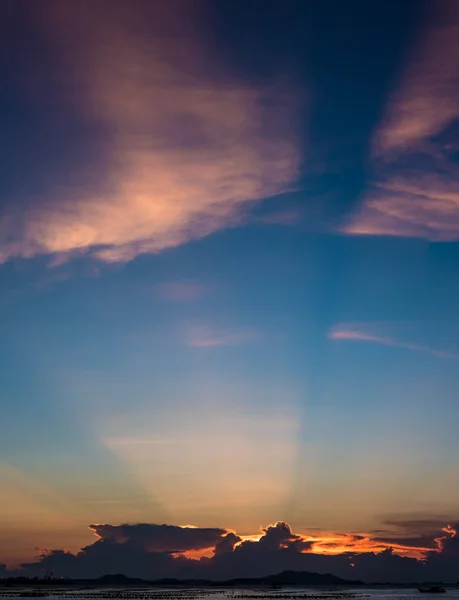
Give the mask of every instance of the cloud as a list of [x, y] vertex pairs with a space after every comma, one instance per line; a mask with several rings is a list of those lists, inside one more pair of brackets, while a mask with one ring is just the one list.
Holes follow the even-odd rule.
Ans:
[[293, 533], [289, 524], [281, 521], [262, 529], [263, 534], [258, 541], [261, 549], [273, 551], [283, 549], [294, 549], [299, 552], [307, 551], [311, 549], [313, 545], [313, 541], [307, 541], [300, 535]]
[[395, 547], [403, 547], [423, 550], [424, 552], [442, 549], [441, 541], [449, 536], [444, 533], [445, 525], [449, 519], [446, 517], [437, 517], [433, 518], [393, 518], [384, 520], [383, 524], [387, 529], [376, 532], [373, 539], [384, 544], [389, 544]]
[[232, 532], [230, 532], [216, 543], [214, 551], [214, 555], [218, 556], [225, 553], [233, 551], [236, 544], [240, 543], [242, 540], [239, 536]]
[[459, 559], [459, 540], [458, 536], [459, 526], [457, 523], [453, 525], [448, 525], [442, 528], [443, 535], [436, 539], [437, 542], [442, 555], [457, 559]]
[[403, 532], [415, 532], [424, 534], [429, 533], [435, 536], [444, 526], [449, 517], [443, 516], [442, 517], [428, 518], [391, 518], [383, 520], [383, 524], [387, 526], [393, 527]]
[[0, 461], [0, 563], [7, 562], [16, 564], [25, 559], [36, 555], [36, 548], [29, 545], [32, 538], [34, 545], [55, 545], [64, 535], [68, 547], [74, 549], [80, 547], [88, 534], [80, 527], [88, 520], [89, 512], [80, 506], [75, 500], [64, 493], [59, 493], [42, 481], [31, 474], [4, 461]]
[[391, 97], [385, 117], [375, 137], [375, 152], [387, 153], [402, 150], [416, 145], [420, 142], [443, 130], [459, 116], [459, 83], [457, 77], [459, 70], [458, 40], [459, 26], [459, 8], [455, 0], [440, 0], [430, 5], [425, 18], [425, 23], [409, 56], [398, 87]]
[[425, 238], [431, 241], [454, 241], [459, 239], [459, 177], [444, 171], [449, 161], [445, 156], [442, 176], [433, 168], [424, 172], [422, 166], [409, 172], [399, 168], [386, 169], [387, 180], [373, 186], [362, 206], [345, 229], [346, 233], [358, 235], [380, 235]]
[[[42, 573], [44, 569], [51, 569], [55, 575], [62, 574], [69, 577], [96, 577], [106, 573], [118, 572], [131, 576], [151, 577], [162, 573], [171, 574], [189, 561], [181, 555], [185, 552], [215, 546], [227, 533], [225, 529], [215, 528], [183, 527], [172, 525], [143, 524], [127, 524], [115, 526], [106, 524], [89, 526], [98, 539], [75, 554], [61, 550], [42, 550], [40, 560], [35, 563], [25, 563], [22, 568], [27, 573]], [[192, 566], [194, 561], [190, 560]]]
[[369, 188], [362, 205], [343, 228], [346, 233], [364, 235], [385, 235], [424, 238], [433, 241], [459, 240], [459, 177], [456, 166], [457, 145], [457, 132], [459, 124], [459, 5], [453, 0], [441, 0], [431, 4], [431, 13], [426, 16], [427, 26], [423, 28], [403, 71], [397, 88], [390, 99], [385, 115], [375, 135], [371, 180]]
[[102, 147], [100, 160], [75, 170], [72, 182], [65, 186], [52, 180], [46, 182], [46, 196], [19, 204], [14, 198], [0, 224], [0, 260], [5, 261], [14, 256], [30, 257], [41, 253], [66, 255], [85, 253], [107, 262], [127, 261], [142, 253], [155, 252], [197, 239], [223, 228], [239, 224], [251, 203], [290, 189], [298, 174], [299, 157], [295, 132], [296, 95], [283, 83], [245, 84], [219, 67], [216, 48], [206, 44], [205, 15], [201, 14], [194, 3], [137, 3], [143, 10], [132, 10], [121, 0], [93, 3], [84, 0], [80, 3], [50, 1], [37, 18], [61, 63], [55, 67], [63, 101], [91, 125], [95, 143]]
[[311, 536], [309, 543], [311, 552], [331, 556], [351, 553], [356, 554], [373, 552], [374, 553], [381, 553], [389, 547], [392, 548], [397, 555], [418, 558], [422, 557], [426, 551], [435, 549], [435, 546], [431, 545], [410, 544], [402, 539], [393, 539], [389, 537], [394, 532], [382, 532], [388, 536], [387, 541], [373, 532], [365, 534], [341, 533], [330, 533]]
[[455, 360], [459, 359], [459, 354], [452, 353], [428, 347], [428, 346], [407, 342], [390, 337], [381, 336], [374, 333], [365, 328], [365, 324], [343, 324], [335, 327], [328, 334], [328, 338], [336, 340], [364, 341], [410, 350], [426, 353], [439, 358], [451, 359]]
[[[393, 547], [374, 541], [369, 534], [325, 534], [315, 537], [322, 550], [328, 547], [331, 553], [320, 553], [312, 543], [312, 536], [293, 533], [289, 525], [281, 521], [261, 529], [260, 539], [244, 540], [234, 532], [229, 532], [223, 528], [206, 528], [148, 524], [112, 526], [102, 525], [90, 526], [99, 539], [74, 554], [61, 550], [43, 550], [37, 561], [23, 564], [19, 573], [32, 575], [51, 570], [57, 575], [75, 577], [93, 577], [112, 572], [123, 573], [130, 576], [154, 579], [162, 577], [203, 578], [217, 580], [248, 576], [257, 577], [286, 570], [325, 572], [352, 579], [361, 579], [369, 582], [380, 581], [407, 582], [435, 580], [455, 581], [459, 562], [457, 525], [437, 525], [437, 545], [417, 555], [423, 560], [401, 555], [406, 550], [403, 546]], [[421, 535], [427, 529], [433, 533], [434, 523], [428, 520], [385, 521], [391, 531], [417, 531]], [[214, 550], [210, 557], [198, 553], [208, 544], [213, 544]]]
[[198, 550], [215, 546], [227, 533], [226, 529], [216, 528], [181, 527], [172, 525], [140, 524], [131, 525], [127, 524], [115, 526], [106, 524], [90, 525], [90, 529], [94, 532], [101, 541], [113, 542], [119, 544], [128, 544], [132, 547], [149, 552], [183, 552], [189, 550]]

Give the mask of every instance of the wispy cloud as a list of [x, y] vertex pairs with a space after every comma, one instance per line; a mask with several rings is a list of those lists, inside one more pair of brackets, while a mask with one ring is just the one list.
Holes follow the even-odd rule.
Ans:
[[422, 30], [397, 87], [390, 101], [384, 118], [375, 136], [374, 142], [372, 183], [363, 204], [344, 229], [346, 233], [366, 235], [388, 235], [425, 238], [434, 241], [459, 239], [459, 177], [456, 166], [457, 142], [457, 122], [459, 118], [459, 3], [449, 0], [431, 3], [431, 14], [427, 15], [428, 26]]
[[[108, 138], [100, 163], [89, 168], [97, 184], [88, 184], [76, 177], [71, 186], [57, 188], [49, 180], [47, 197], [25, 210], [7, 212], [0, 226], [0, 261], [15, 256], [29, 257], [40, 253], [59, 253], [60, 257], [77, 252], [89, 253], [103, 261], [127, 261], [141, 253], [156, 252], [209, 234], [221, 228], [238, 224], [251, 202], [285, 191], [296, 181], [299, 161], [295, 130], [295, 96], [284, 84], [250, 85], [240, 83], [226, 73], [214, 74], [217, 63], [215, 49], [204, 45], [205, 33], [200, 26], [202, 19], [193, 3], [180, 3], [180, 11], [175, 4], [145, 3], [146, 12], [129, 10], [128, 5], [119, 1], [87, 3], [84, 11], [79, 4], [50, 1], [38, 20], [45, 23], [50, 40], [55, 42], [56, 54], [62, 61], [72, 107], [95, 126], [93, 131], [103, 130]], [[153, 34], [145, 31], [145, 21], [155, 24]]]
[[360, 235], [382, 235], [425, 238], [434, 241], [451, 241], [459, 239], [459, 177], [454, 177], [445, 173], [441, 176], [433, 172], [419, 170], [390, 176], [389, 180], [373, 187], [363, 205], [345, 228], [345, 233]]
[[451, 353], [440, 350], [423, 345], [408, 342], [390, 337], [378, 335], [365, 328], [365, 324], [342, 324], [331, 330], [328, 335], [329, 339], [339, 340], [360, 341], [369, 342], [426, 353], [441, 358], [459, 360], [459, 354]]
[[459, 6], [455, 0], [440, 0], [431, 3], [425, 16], [426, 24], [420, 31], [418, 38], [408, 56], [405, 68], [402, 72], [398, 87], [393, 94], [380, 128], [376, 133], [374, 144], [376, 153], [386, 153], [399, 151], [417, 145], [421, 141], [445, 129], [459, 114], [459, 83], [457, 77], [459, 69], [459, 42], [458, 38], [459, 28]]

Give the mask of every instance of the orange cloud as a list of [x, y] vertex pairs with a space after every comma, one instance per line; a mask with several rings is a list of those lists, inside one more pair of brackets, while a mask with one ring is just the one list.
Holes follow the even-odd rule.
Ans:
[[179, 554], [179, 555], [189, 559], [195, 560], [199, 560], [202, 558], [211, 558], [214, 554], [214, 546], [204, 549], [194, 550], [190, 550]]
[[[292, 538], [297, 538], [301, 542], [305, 542], [305, 548], [300, 552], [305, 553], [328, 555], [337, 555], [345, 553], [361, 554], [369, 552], [378, 553], [391, 548], [395, 554], [420, 559], [425, 557], [426, 552], [430, 552], [434, 549], [430, 546], [415, 546], [394, 542], [387, 543], [376, 539], [372, 539], [372, 535], [368, 533], [345, 533], [325, 532], [318, 534], [311, 534], [307, 532], [303, 534], [292, 534]], [[235, 543], [236, 548], [245, 542], [259, 542], [262, 537], [266, 536], [267, 530], [275, 528], [277, 525], [270, 525], [265, 528], [260, 528], [259, 534], [243, 535], [238, 536], [241, 540]], [[213, 553], [213, 547], [208, 549], [192, 550], [181, 554], [186, 557], [198, 560], [202, 557], [211, 557]], [[441, 530], [452, 536], [454, 530], [448, 527]], [[436, 545], [441, 551], [441, 542]], [[439, 540], [444, 540], [443, 536]], [[281, 545], [282, 548], [287, 544]]]
[[[65, 78], [73, 95], [67, 100], [109, 138], [101, 158], [104, 168], [95, 165], [92, 170], [99, 184], [87, 184], [79, 179], [64, 189], [53, 188], [53, 182], [48, 182], [49, 196], [27, 210], [6, 215], [0, 225], [0, 232], [7, 226], [9, 234], [0, 245], [0, 261], [15, 256], [29, 257], [41, 253], [70, 254], [81, 251], [108, 262], [127, 261], [142, 253], [155, 252], [205, 236], [221, 228], [238, 224], [250, 203], [289, 189], [297, 177], [299, 158], [295, 138], [295, 96], [282, 86], [241, 84], [230, 77], [210, 75], [215, 65], [215, 49], [204, 45], [205, 32], [200, 29], [201, 20], [194, 3], [180, 3], [180, 12], [165, 3], [146, 3], [147, 14], [141, 14], [119, 1], [95, 3], [48, 2], [40, 18], [63, 63]], [[152, 35], [144, 30], [146, 20], [156, 28]]]
[[370, 552], [378, 553], [390, 548], [397, 554], [404, 556], [420, 559], [424, 558], [426, 552], [432, 551], [432, 547], [415, 547], [402, 544], [392, 543], [385, 543], [372, 539], [370, 534], [328, 533], [315, 537], [306, 537], [306, 541], [313, 541], [310, 552], [317, 554], [337, 555], [344, 553], [353, 553], [358, 554]]
[[447, 540], [452, 539], [450, 538], [455, 538], [457, 534], [457, 530], [450, 525], [448, 525], [441, 529], [446, 535], [435, 538], [435, 542], [439, 551], [443, 551], [445, 547]]

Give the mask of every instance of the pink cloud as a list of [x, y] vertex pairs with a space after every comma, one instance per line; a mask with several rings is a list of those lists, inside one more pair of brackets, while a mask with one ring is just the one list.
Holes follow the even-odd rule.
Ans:
[[436, 173], [417, 172], [417, 179], [407, 175], [394, 177], [374, 188], [368, 195], [366, 200], [344, 229], [346, 233], [358, 235], [383, 235], [424, 238], [434, 241], [446, 241], [459, 239], [459, 183], [446, 175], [441, 179]]
[[418, 39], [409, 55], [399, 83], [390, 100], [386, 114], [375, 138], [375, 152], [395, 152], [416, 144], [432, 135], [441, 131], [459, 116], [459, 83], [457, 77], [459, 70], [459, 6], [455, 0], [438, 0], [429, 7], [426, 17], [426, 26], [420, 32]]
[[355, 341], [362, 341], [375, 343], [393, 347], [422, 352], [441, 358], [458, 360], [459, 355], [432, 348], [428, 346], [408, 342], [389, 337], [378, 335], [371, 331], [371, 327], [365, 328], [365, 324], [343, 324], [337, 326], [328, 333], [329, 339]]
[[425, 238], [434, 241], [459, 239], [459, 179], [453, 154], [457, 149], [456, 135], [450, 130], [459, 117], [459, 4], [453, 0], [441, 0], [431, 4], [430, 14], [426, 15], [427, 26], [420, 33], [419, 38], [408, 58], [407, 63], [389, 103], [384, 117], [374, 139], [372, 183], [362, 205], [343, 228], [345, 233], [357, 235], [383, 235]]
[[[41, 253], [58, 253], [61, 257], [84, 252], [106, 262], [127, 261], [142, 253], [156, 252], [205, 236], [222, 228], [239, 224], [251, 203], [290, 189], [298, 175], [299, 159], [295, 129], [295, 94], [275, 83], [257, 86], [239, 83], [228, 77], [214, 81], [210, 75], [217, 57], [203, 41], [206, 37], [193, 3], [181, 3], [179, 12], [165, 3], [147, 3], [149, 15], [132, 12], [123, 1], [88, 3], [83, 11], [78, 3], [49, 2], [38, 19], [62, 61], [69, 88], [68, 102], [85, 117], [109, 133], [110, 142], [103, 157], [104, 169], [93, 165], [99, 184], [87, 185], [80, 181], [66, 188], [57, 188], [49, 181], [49, 196], [24, 212], [6, 214], [0, 228], [0, 261], [15, 256], [29, 257]], [[143, 26], [146, 18], [157, 27], [156, 35], [147, 35]], [[9, 234], [1, 236], [5, 226]]]

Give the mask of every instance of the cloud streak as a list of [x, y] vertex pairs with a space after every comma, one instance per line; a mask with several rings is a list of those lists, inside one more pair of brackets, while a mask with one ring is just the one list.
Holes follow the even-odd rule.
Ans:
[[336, 327], [329, 332], [328, 337], [335, 340], [361, 341], [368, 342], [420, 352], [426, 353], [439, 358], [458, 360], [459, 356], [458, 354], [446, 352], [441, 350], [434, 349], [423, 345], [407, 342], [390, 337], [381, 336], [365, 330], [361, 327], [351, 324], [347, 325], [343, 324]]
[[383, 235], [424, 238], [433, 241], [459, 240], [459, 178], [455, 164], [457, 151], [457, 130], [459, 118], [459, 5], [453, 0], [442, 0], [431, 4], [426, 20], [428, 24], [421, 32], [387, 108], [386, 113], [374, 138], [373, 161], [370, 187], [362, 205], [343, 228], [346, 233], [361, 235]]
[[[30, 257], [41, 253], [67, 255], [86, 253], [106, 262], [127, 261], [142, 253], [156, 252], [205, 236], [222, 228], [239, 224], [250, 203], [289, 189], [297, 178], [299, 157], [294, 134], [295, 96], [283, 85], [244, 85], [216, 68], [215, 49], [204, 44], [203, 17], [192, 3], [171, 4], [139, 3], [143, 10], [130, 10], [124, 2], [73, 3], [51, 1], [40, 18], [46, 35], [55, 43], [56, 55], [61, 56], [65, 98], [72, 107], [107, 137], [100, 163], [88, 167], [98, 184], [86, 184], [82, 177], [66, 188], [47, 182], [47, 197], [20, 210], [11, 205], [0, 225], [0, 260], [5, 261], [14, 256]], [[152, 36], [143, 25], [155, 23]]]

